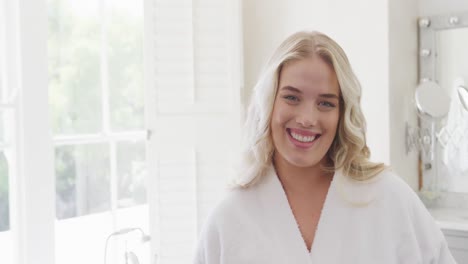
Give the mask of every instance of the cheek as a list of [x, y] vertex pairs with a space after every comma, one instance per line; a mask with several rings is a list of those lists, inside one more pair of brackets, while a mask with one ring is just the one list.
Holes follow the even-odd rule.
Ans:
[[327, 120], [327, 126], [334, 135], [337, 131], [338, 126], [339, 122], [339, 114], [337, 113], [332, 116], [330, 116]]
[[275, 105], [271, 114], [270, 127], [271, 133], [274, 134], [277, 126], [278, 124], [278, 112], [276, 106], [277, 105]]
[[282, 120], [281, 115], [277, 113], [273, 113], [270, 125], [272, 135], [274, 136], [272, 137], [278, 137], [280, 134], [282, 130]]
[[286, 108], [280, 104], [276, 104], [272, 114], [272, 125], [276, 126], [277, 127], [282, 127], [286, 123], [289, 118], [287, 117], [289, 116], [288, 112]]

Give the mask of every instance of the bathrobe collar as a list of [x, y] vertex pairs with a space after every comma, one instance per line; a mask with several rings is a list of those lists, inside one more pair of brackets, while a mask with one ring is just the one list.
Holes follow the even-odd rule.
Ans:
[[329, 198], [334, 186], [336, 171], [330, 186], [321, 213], [310, 252], [308, 250], [303, 239], [299, 228], [291, 209], [285, 192], [273, 166], [270, 166], [268, 173], [264, 177], [258, 184], [259, 192], [259, 199], [265, 214], [265, 219], [268, 219], [265, 224], [268, 225], [268, 231], [275, 235], [273, 236], [278, 246], [277, 248], [284, 251], [282, 255], [286, 257], [289, 263], [311, 263], [311, 256], [318, 253], [319, 248], [324, 248], [319, 245], [323, 242], [325, 234], [323, 234], [322, 229], [323, 222], [327, 220]]

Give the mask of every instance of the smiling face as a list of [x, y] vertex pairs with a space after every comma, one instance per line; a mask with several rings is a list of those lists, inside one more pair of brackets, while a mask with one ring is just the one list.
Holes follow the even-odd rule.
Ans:
[[327, 164], [327, 153], [335, 137], [338, 125], [340, 112], [340, 90], [336, 75], [331, 67], [320, 57], [315, 56], [310, 58], [290, 62], [283, 65], [279, 78], [278, 90], [274, 104], [270, 125], [275, 153], [275, 160], [280, 159], [287, 164], [296, 167], [307, 168]]

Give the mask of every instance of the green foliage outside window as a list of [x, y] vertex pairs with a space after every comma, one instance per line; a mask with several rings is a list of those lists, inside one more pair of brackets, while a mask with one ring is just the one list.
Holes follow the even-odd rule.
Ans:
[[[101, 20], [99, 16], [79, 16], [73, 13], [66, 1], [51, 0], [49, 6], [49, 88], [52, 122], [55, 134], [100, 133], [102, 126], [102, 80], [103, 72], [101, 56], [102, 41]], [[114, 131], [143, 129], [144, 98], [143, 87], [143, 17], [133, 16], [128, 15], [125, 9], [111, 9], [109, 20], [106, 32], [106, 49], [108, 85], [109, 92], [110, 118], [109, 122]]]
[[[48, 30], [49, 104], [54, 135], [102, 134], [104, 125], [108, 123], [110, 130], [114, 132], [144, 129], [143, 56], [143, 13], [141, 1], [113, 1], [107, 3], [112, 6], [106, 7], [106, 26], [102, 28], [103, 17], [99, 11], [99, 1], [83, 0], [80, 4], [88, 9], [78, 10], [71, 1], [59, 0], [48, 0], [49, 29]], [[84, 170], [97, 166], [94, 161], [100, 157], [93, 159], [86, 158], [87, 155], [95, 155], [77, 146], [71, 147], [57, 147], [55, 153], [57, 217], [61, 219], [109, 209], [109, 184], [107, 171], [82, 173]], [[84, 180], [93, 182], [87, 190], [93, 193], [89, 199], [88, 211], [84, 212], [82, 201], [78, 198], [82, 185], [78, 186], [77, 182]], [[134, 183], [124, 181], [125, 185], [119, 187], [119, 192], [130, 198], [129, 190], [141, 188], [142, 182]], [[109, 107], [108, 121], [103, 119], [103, 103], [107, 99]], [[99, 149], [98, 152], [104, 160], [109, 158], [109, 153]], [[108, 170], [109, 163], [102, 163], [95, 170]], [[107, 83], [108, 98], [102, 98], [105, 83]], [[141, 177], [127, 175], [125, 179], [140, 179]], [[91, 190], [94, 186], [100, 186], [103, 190]], [[135, 169], [137, 175], [141, 175], [141, 169]], [[103, 82], [103, 76], [107, 76], [107, 82]], [[136, 162], [126, 161], [132, 164]]]

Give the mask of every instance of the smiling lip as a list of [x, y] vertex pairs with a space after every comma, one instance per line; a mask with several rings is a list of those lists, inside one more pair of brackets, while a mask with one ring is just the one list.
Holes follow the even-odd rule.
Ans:
[[[315, 133], [308, 131], [297, 129], [292, 128], [288, 128], [287, 131], [288, 137], [291, 142], [297, 147], [302, 149], [306, 149], [312, 147], [319, 138], [321, 134]], [[311, 142], [302, 142], [297, 140], [292, 137], [291, 132], [304, 136], [315, 136], [315, 139]]]

